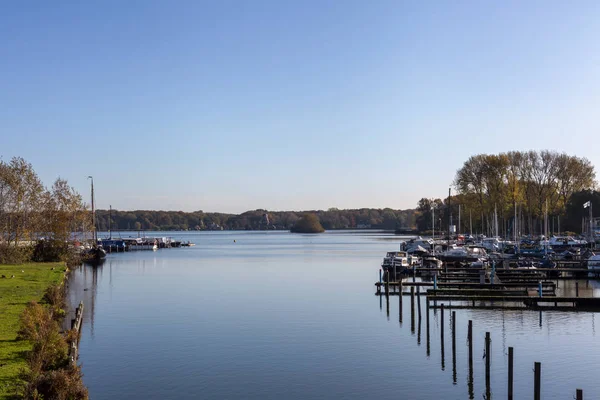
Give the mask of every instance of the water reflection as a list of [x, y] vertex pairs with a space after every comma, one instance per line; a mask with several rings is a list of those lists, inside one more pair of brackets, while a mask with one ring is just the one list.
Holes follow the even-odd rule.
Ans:
[[403, 321], [403, 294], [402, 290], [400, 290], [399, 295], [399, 323], [400, 327], [402, 327]]
[[90, 331], [93, 338], [95, 332], [94, 328], [95, 324], [96, 300], [98, 289], [98, 285], [99, 275], [101, 278], [104, 268], [111, 263], [106, 262], [100, 265], [83, 264], [76, 268], [69, 276], [67, 302], [69, 310], [69, 317], [68, 319], [70, 327], [70, 321], [75, 315], [75, 309], [81, 300], [84, 304], [83, 320], [85, 324], [90, 324]]

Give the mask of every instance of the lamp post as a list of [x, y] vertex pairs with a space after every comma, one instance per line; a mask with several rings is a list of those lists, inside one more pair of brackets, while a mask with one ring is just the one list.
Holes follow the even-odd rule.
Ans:
[[448, 239], [447, 244], [449, 250], [450, 247], [450, 229], [451, 219], [450, 212], [451, 214], [450, 204], [451, 188], [449, 188], [448, 201], [447, 205], [448, 213]]
[[432, 202], [431, 208], [432, 212], [432, 240], [435, 240], [435, 212], [436, 204], [433, 200]]

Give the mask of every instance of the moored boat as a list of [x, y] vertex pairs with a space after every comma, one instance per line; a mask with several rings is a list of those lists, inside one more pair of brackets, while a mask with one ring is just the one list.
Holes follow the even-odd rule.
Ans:
[[596, 273], [600, 272], [600, 255], [592, 255], [587, 261], [587, 267], [589, 271], [594, 271], [592, 272]]

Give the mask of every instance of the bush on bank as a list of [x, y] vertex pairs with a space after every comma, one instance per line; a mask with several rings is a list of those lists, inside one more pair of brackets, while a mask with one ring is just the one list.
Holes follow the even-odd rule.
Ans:
[[79, 366], [71, 362], [69, 358], [69, 345], [77, 339], [77, 333], [71, 330], [61, 335], [60, 325], [65, 315], [66, 300], [64, 286], [54, 285], [47, 289], [44, 298], [45, 304], [30, 302], [22, 314], [18, 339], [31, 341], [33, 345], [32, 349], [27, 356], [27, 363], [28, 369], [21, 372], [21, 378], [25, 382], [19, 394], [25, 399], [38, 400], [46, 399], [69, 400], [88, 399], [88, 392], [82, 381], [82, 374]]

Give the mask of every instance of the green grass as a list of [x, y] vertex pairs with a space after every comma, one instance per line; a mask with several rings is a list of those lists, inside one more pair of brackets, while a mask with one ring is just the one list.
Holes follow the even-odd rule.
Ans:
[[[47, 287], [62, 280], [66, 267], [61, 263], [30, 263], [19, 265], [0, 265], [0, 395], [0, 399], [9, 399], [14, 392], [14, 384], [18, 382], [18, 374], [26, 365], [25, 358], [27, 351], [31, 350], [31, 344], [26, 341], [17, 341], [16, 337], [19, 329], [19, 318], [27, 303], [33, 300], [40, 301]], [[1, 278], [3, 274], [7, 278]]]

